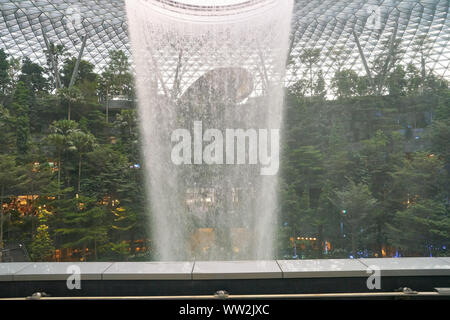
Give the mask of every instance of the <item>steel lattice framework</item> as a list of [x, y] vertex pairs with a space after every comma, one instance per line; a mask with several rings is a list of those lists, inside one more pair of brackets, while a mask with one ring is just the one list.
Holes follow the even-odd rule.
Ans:
[[[401, 39], [403, 49], [403, 61], [416, 63], [419, 67], [421, 60], [421, 54], [417, 48], [417, 41], [426, 37], [422, 52], [426, 54], [427, 68], [450, 80], [450, 42], [449, 0], [297, 0], [295, 4], [292, 32], [291, 54], [292, 60], [288, 72], [288, 79], [291, 83], [299, 77], [304, 67], [301, 62], [301, 54], [305, 48], [321, 49], [320, 59], [314, 65], [323, 71], [326, 78], [330, 78], [338, 68], [351, 68], [362, 74], [365, 72], [358, 43], [368, 63], [381, 51], [386, 49], [383, 43], [392, 38]], [[101, 68], [107, 61], [109, 50], [123, 50], [129, 54], [128, 28], [124, 0], [0, 0], [0, 47], [9, 54], [16, 57], [27, 56], [33, 60], [46, 63], [44, 33], [51, 42], [64, 45], [71, 54], [76, 55], [81, 45], [81, 38], [87, 34], [88, 39], [83, 58]], [[171, 0], [156, 0], [161, 2], [172, 3], [176, 2]], [[241, 1], [250, 2], [255, 0]]]

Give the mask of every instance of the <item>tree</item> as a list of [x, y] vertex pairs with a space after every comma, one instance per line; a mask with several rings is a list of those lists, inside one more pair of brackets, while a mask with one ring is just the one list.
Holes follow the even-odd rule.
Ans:
[[70, 122], [71, 118], [71, 109], [73, 105], [82, 103], [84, 99], [84, 98], [80, 90], [76, 87], [72, 87], [70, 88], [62, 88], [58, 90], [58, 96], [60, 99], [61, 103], [67, 105], [68, 115], [68, 117], [67, 117]]
[[9, 72], [8, 72], [10, 67], [8, 59], [8, 55], [5, 53], [3, 49], [0, 49], [0, 99], [1, 97], [0, 104], [7, 92], [7, 90], [11, 80], [9, 76]]
[[8, 62], [9, 64], [9, 68], [8, 72], [10, 85], [9, 86], [9, 93], [15, 92], [14, 91], [19, 80], [19, 78], [22, 66], [21, 67], [21, 62], [20, 58], [10, 57]]
[[111, 252], [116, 259], [125, 260], [129, 259], [133, 251], [133, 241], [139, 234], [139, 232], [142, 227], [142, 222], [141, 216], [130, 208], [120, 206], [120, 207], [115, 208], [111, 211], [114, 216], [111, 225], [111, 231], [109, 247]]
[[30, 127], [29, 114], [31, 101], [30, 100], [30, 94], [29, 90], [24, 83], [20, 81], [17, 86], [14, 94], [12, 108], [15, 119], [14, 124], [16, 132], [16, 146], [18, 154], [23, 157], [28, 151], [29, 145], [30, 131]]
[[421, 75], [419, 69], [412, 63], [408, 63], [407, 67], [406, 68], [406, 86], [407, 94], [416, 94], [420, 92], [421, 90], [423, 94], [423, 86], [424, 80]]
[[295, 189], [292, 185], [283, 184], [280, 194], [281, 212], [281, 223], [287, 228], [287, 232], [290, 237], [296, 237], [297, 233], [300, 229], [301, 222], [300, 209], [300, 205], [299, 200], [296, 194]]
[[48, 231], [48, 226], [44, 224], [40, 224], [37, 228], [36, 234], [31, 244], [31, 256], [32, 260], [37, 262], [44, 261], [48, 261], [55, 249], [54, 247]]
[[57, 120], [59, 121], [54, 121], [51, 127], [51, 131], [55, 133], [61, 134], [67, 137], [73, 132], [78, 130], [78, 124], [76, 121], [72, 120]]
[[334, 202], [337, 208], [350, 229], [351, 243], [351, 250], [353, 257], [357, 258], [359, 249], [358, 238], [358, 234], [362, 232], [362, 230], [370, 225], [369, 221], [377, 203], [376, 199], [372, 195], [368, 186], [362, 183], [357, 184], [351, 180], [343, 191], [336, 191], [336, 199]]
[[337, 71], [334, 76], [332, 80], [331, 86], [334, 90], [335, 94], [340, 98], [347, 98], [355, 95], [358, 91], [358, 83], [359, 77], [356, 72], [350, 69], [342, 69], [344, 70]]
[[60, 189], [61, 181], [61, 158], [62, 152], [64, 149], [65, 144], [66, 140], [64, 136], [62, 134], [54, 133], [53, 134], [49, 134], [46, 138], [47, 143], [56, 149], [57, 161], [58, 178], [57, 182], [58, 186], [58, 190]]
[[403, 67], [404, 66], [398, 65], [397, 65], [387, 77], [386, 84], [388, 89], [389, 95], [396, 96], [400, 96], [404, 95], [407, 87], [406, 72]]
[[4, 207], [3, 205], [6, 197], [11, 195], [15, 188], [18, 184], [20, 177], [21, 167], [16, 164], [14, 157], [7, 155], [0, 155], [0, 262], [3, 247], [4, 235], [3, 229], [4, 223]]
[[423, 94], [427, 75], [426, 64], [432, 49], [432, 44], [427, 35], [423, 34], [417, 36], [412, 46], [414, 52], [419, 55], [421, 69], [420, 67], [420, 77], [417, 77], [418, 81], [418, 87], [420, 94]]
[[70, 146], [69, 149], [76, 151], [78, 154], [78, 188], [77, 190], [79, 194], [81, 190], [81, 176], [82, 156], [86, 153], [92, 150], [96, 145], [95, 141], [95, 137], [90, 133], [85, 133], [81, 131], [73, 131], [69, 137], [69, 142]]
[[[97, 76], [94, 72], [95, 66], [89, 62], [81, 59], [76, 77], [75, 86], [85, 81], [92, 82], [97, 81]], [[61, 76], [61, 80], [64, 87], [68, 88], [71, 80], [72, 76], [78, 58], [73, 57], [65, 60], [62, 67]]]
[[390, 187], [392, 193], [397, 194], [397, 201], [405, 205], [416, 202], [421, 199], [432, 199], [443, 195], [443, 191], [442, 187], [445, 185], [447, 177], [443, 161], [436, 156], [431, 156], [425, 152], [417, 152], [409, 157], [411, 158], [405, 158], [398, 162], [394, 167], [391, 174], [393, 181]]
[[374, 57], [372, 67], [373, 74], [375, 86], [373, 89], [376, 95], [382, 95], [386, 87], [386, 81], [392, 71], [396, 69], [397, 65], [400, 61], [402, 56], [405, 52], [404, 48], [402, 46], [402, 40], [395, 37], [397, 30], [394, 30], [394, 32], [389, 39], [385, 40], [381, 42], [381, 49], [378, 54]]
[[130, 109], [123, 109], [120, 113], [116, 115], [116, 118], [114, 122], [114, 127], [120, 130], [120, 139], [118, 143], [120, 145], [122, 153], [129, 155], [130, 161], [135, 161], [138, 157], [137, 150], [138, 142], [138, 138], [137, 115], [136, 110]]
[[54, 148], [57, 158], [58, 178], [57, 182], [58, 184], [58, 194], [59, 194], [61, 183], [62, 161], [62, 154], [64, 150], [68, 147], [69, 143], [69, 138], [72, 133], [78, 131], [78, 125], [75, 121], [69, 120], [60, 120], [54, 122], [51, 128], [53, 133], [49, 134], [46, 138], [47, 144]]
[[13, 118], [8, 109], [0, 105], [0, 145], [2, 145], [0, 152], [6, 154], [11, 153], [15, 149], [14, 138], [14, 129]]
[[438, 157], [442, 157], [446, 165], [450, 165], [450, 149], [448, 143], [450, 140], [450, 118], [445, 120], [440, 120], [434, 121], [429, 131], [428, 136], [430, 143], [429, 149], [431, 153], [436, 155]]
[[389, 232], [390, 240], [404, 255], [416, 256], [414, 255], [427, 256], [433, 256], [433, 251], [438, 250], [448, 243], [450, 236], [450, 218], [446, 209], [442, 201], [437, 201], [425, 199], [411, 204], [404, 210], [396, 212], [394, 220], [389, 226]]
[[300, 56], [300, 61], [305, 65], [307, 70], [306, 70], [309, 77], [308, 82], [309, 82], [308, 86], [311, 98], [314, 94], [314, 78], [313, 73], [315, 65], [316, 66], [320, 59], [320, 49], [318, 49], [306, 48], [306, 50], [305, 48]]
[[[83, 97], [83, 104], [91, 106], [93, 105], [97, 105], [99, 100], [98, 91], [98, 75], [94, 71], [95, 66], [87, 61], [81, 59], [78, 69], [75, 82], [73, 86], [77, 87], [80, 91]], [[77, 60], [76, 58], [65, 59], [62, 69], [62, 75], [61, 80], [64, 87], [68, 88], [71, 80], [72, 76]]]
[[300, 194], [304, 191], [309, 194], [313, 188], [320, 188], [321, 175], [323, 174], [323, 156], [319, 150], [313, 146], [302, 146], [297, 149], [292, 151], [290, 160], [289, 161], [289, 165], [292, 170], [289, 175], [289, 181], [295, 186], [297, 194]]
[[[130, 168], [130, 164], [126, 156], [118, 151], [114, 150], [111, 145], [101, 145], [86, 154], [85, 159], [84, 171], [86, 176], [83, 186], [84, 193], [88, 194], [99, 199], [103, 199], [106, 195], [112, 199], [117, 199], [119, 194], [119, 189], [130, 182], [130, 178], [126, 174]], [[100, 162], [102, 166], [98, 166]]]
[[44, 76], [44, 70], [41, 66], [37, 64], [32, 62], [27, 56], [22, 62], [21, 73], [18, 80], [23, 82], [34, 95], [41, 92], [46, 92], [48, 88], [48, 80]]
[[100, 80], [100, 95], [106, 103], [106, 122], [109, 123], [109, 101], [112, 96], [123, 96], [132, 97], [134, 89], [133, 77], [130, 71], [130, 65], [128, 58], [124, 52], [120, 50], [118, 51], [113, 50], [109, 52], [109, 62], [105, 70], [101, 75]]
[[60, 62], [63, 57], [67, 56], [67, 51], [65, 47], [61, 44], [49, 43], [49, 48], [43, 51], [46, 54], [47, 60], [48, 71], [51, 76], [53, 83], [53, 87], [57, 90], [61, 88], [60, 83], [61, 85], [60, 72]]
[[59, 226], [55, 229], [55, 233], [62, 238], [63, 247], [68, 248], [82, 248], [82, 260], [87, 261], [89, 255], [88, 250], [89, 246], [94, 247], [94, 260], [98, 258], [98, 250], [103, 248], [107, 243], [107, 232], [109, 223], [107, 221], [107, 207], [99, 204], [95, 198], [78, 195], [78, 197], [65, 200], [57, 200], [50, 204], [53, 209], [56, 221], [54, 222]]
[[315, 96], [321, 99], [325, 99], [327, 93], [326, 89], [326, 85], [322, 70], [319, 70], [317, 74], [317, 79], [315, 84], [314, 85], [314, 91], [313, 91]]

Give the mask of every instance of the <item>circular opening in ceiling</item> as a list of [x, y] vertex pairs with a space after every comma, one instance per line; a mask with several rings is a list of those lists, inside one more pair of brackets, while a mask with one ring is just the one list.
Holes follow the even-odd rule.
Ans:
[[225, 18], [231, 16], [236, 16], [253, 15], [261, 9], [266, 10], [278, 2], [284, 0], [139, 0], [150, 5], [156, 10], [165, 14], [188, 17], [192, 17], [196, 16], [202, 19], [206, 17], [214, 17], [217, 23], [217, 17], [221, 16]]
[[252, 1], [246, 0], [174, 0], [171, 2], [176, 2], [187, 5], [196, 6], [224, 6], [240, 4], [249, 2], [253, 2]]
[[166, 8], [174, 8], [195, 11], [229, 11], [242, 9], [260, 5], [262, 3], [266, 3], [274, 0], [146, 0], [162, 6]]

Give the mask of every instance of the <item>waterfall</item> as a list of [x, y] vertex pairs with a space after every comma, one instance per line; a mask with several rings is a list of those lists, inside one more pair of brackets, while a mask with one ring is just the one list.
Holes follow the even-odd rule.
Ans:
[[293, 0], [202, 1], [200, 5], [191, 0], [127, 0], [126, 4], [133, 57], [136, 70], [136, 80], [144, 168], [146, 175], [147, 197], [151, 220], [151, 235], [157, 260], [167, 261], [190, 260], [241, 260], [272, 259], [274, 255], [274, 240], [277, 224], [277, 199], [279, 136], [283, 118], [283, 87], [289, 39]]

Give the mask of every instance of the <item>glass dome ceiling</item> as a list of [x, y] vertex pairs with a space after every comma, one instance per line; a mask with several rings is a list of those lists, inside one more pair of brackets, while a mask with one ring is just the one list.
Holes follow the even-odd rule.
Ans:
[[[427, 43], [425, 53], [427, 57], [427, 67], [437, 74], [449, 79], [450, 57], [450, 33], [449, 0], [295, 0], [291, 49], [292, 62], [289, 67], [288, 78], [292, 83], [302, 70], [300, 56], [305, 48], [313, 48], [322, 50], [318, 64], [328, 79], [338, 68], [352, 68], [363, 75], [364, 69], [358, 49], [358, 41], [368, 61], [385, 48], [383, 43], [395, 34], [395, 39], [402, 39], [403, 61], [412, 61], [420, 66], [420, 54], [414, 44], [425, 35]], [[9, 54], [17, 57], [28, 56], [33, 60], [45, 63], [45, 44], [43, 31], [51, 42], [63, 44], [71, 54], [76, 55], [81, 45], [81, 38], [85, 35], [89, 36], [83, 58], [90, 61], [100, 68], [106, 63], [109, 50], [123, 50], [129, 54], [130, 50], [127, 32], [127, 23], [124, 0], [0, 0], [0, 46]], [[230, 4], [254, 3], [255, 0], [242, 1], [230, 0]], [[197, 5], [198, 0], [181, 0], [189, 5]], [[208, 0], [208, 3], [217, 3], [221, 6], [226, 0], [217, 1]], [[175, 2], [171, 0], [146, 0], [164, 3]], [[336, 57], [336, 51], [340, 52], [339, 60]]]

